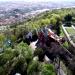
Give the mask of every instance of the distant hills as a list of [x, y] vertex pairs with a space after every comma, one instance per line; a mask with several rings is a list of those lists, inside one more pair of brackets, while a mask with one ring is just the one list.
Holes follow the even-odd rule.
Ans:
[[42, 9], [47, 8], [45, 9], [49, 8], [47, 9], [55, 8], [59, 8], [68, 7], [75, 6], [75, 2], [67, 2], [69, 1], [65, 2], [67, 1], [59, 2], [55, 2], [49, 1], [51, 2], [40, 2], [36, 3], [32, 2], [0, 2], [0, 9], [10, 10], [13, 9], [17, 8], [22, 9], [28, 9], [33, 10]]
[[[6, 24], [4, 25], [14, 23], [17, 21], [22, 21], [28, 17], [34, 15], [35, 15], [35, 11], [39, 10], [43, 11], [41, 10], [48, 9], [50, 10], [60, 8], [70, 7], [74, 7], [75, 6], [75, 2], [65, 2], [67, 1], [63, 2], [65, 1], [61, 2], [54, 2], [50, 1], [52, 2], [37, 2], [39, 3], [31, 2], [0, 2], [0, 25]], [[37, 14], [40, 12], [38, 11], [36, 14]]]

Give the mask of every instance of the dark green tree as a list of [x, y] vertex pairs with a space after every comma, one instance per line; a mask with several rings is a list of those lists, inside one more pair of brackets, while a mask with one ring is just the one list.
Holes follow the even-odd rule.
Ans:
[[72, 15], [70, 14], [69, 14], [65, 16], [64, 19], [67, 26], [71, 26], [72, 19]]
[[57, 75], [55, 73], [54, 66], [51, 64], [43, 64], [42, 67], [41, 71], [41, 75]]
[[55, 27], [56, 33], [59, 37], [60, 36], [61, 30], [60, 28], [61, 24], [60, 20], [57, 20]]

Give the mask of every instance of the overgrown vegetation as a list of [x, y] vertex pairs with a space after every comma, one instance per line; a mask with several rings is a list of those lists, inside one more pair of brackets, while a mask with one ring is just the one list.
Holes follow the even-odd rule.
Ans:
[[[16, 73], [21, 73], [23, 75], [39, 75], [41, 74], [39, 73], [44, 73], [40, 75], [56, 75], [55, 74], [54, 67], [50, 64], [48, 64], [48, 65], [44, 63], [43, 65], [41, 62], [40, 62], [36, 60], [33, 60], [33, 54], [32, 49], [28, 47], [28, 45], [22, 42], [16, 46], [15, 47], [14, 49], [10, 48], [6, 48], [3, 53], [0, 54], [0, 74], [3, 75], [14, 75]], [[44, 72], [48, 70], [49, 72], [45, 74]]]
[[[68, 9], [64, 8], [66, 9], [58, 9], [58, 10], [56, 9], [51, 11], [47, 11], [41, 14], [40, 14], [34, 18], [32, 18], [28, 20], [27, 21], [22, 23], [16, 24], [4, 32], [2, 33], [0, 33], [0, 48], [4, 50], [3, 51], [0, 55], [0, 75], [13, 75], [17, 72], [22, 74], [22, 75], [26, 74], [24, 75], [56, 75], [55, 73], [54, 66], [51, 64], [42, 63], [36, 60], [33, 60], [34, 55], [33, 54], [33, 50], [30, 48], [29, 47], [27, 44], [22, 42], [23, 41], [25, 41], [25, 38], [24, 38], [29, 31], [32, 31], [34, 35], [34, 29], [36, 32], [36, 34], [38, 30], [39, 32], [39, 29], [50, 25], [53, 30], [54, 30], [56, 34], [60, 36], [64, 36], [63, 32], [61, 28], [61, 24], [65, 23], [65, 21], [68, 21], [67, 18], [67, 17], [71, 16], [70, 17], [70, 23], [73, 22], [75, 22], [75, 8], [66, 8]], [[62, 45], [67, 48], [68, 47], [68, 43], [67, 42]], [[36, 55], [39, 54], [39, 57], [42, 52], [42, 51], [39, 50], [40, 53], [35, 53]], [[8, 42], [10, 39], [11, 41], [11, 46]], [[6, 44], [8, 43], [8, 47]], [[71, 15], [66, 15], [69, 14]]]

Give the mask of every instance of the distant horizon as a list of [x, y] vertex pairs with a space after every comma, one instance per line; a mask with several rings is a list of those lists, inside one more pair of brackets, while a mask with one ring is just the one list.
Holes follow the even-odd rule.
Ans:
[[51, 2], [49, 1], [54, 2], [75, 2], [75, 0], [0, 0], [0, 2]]

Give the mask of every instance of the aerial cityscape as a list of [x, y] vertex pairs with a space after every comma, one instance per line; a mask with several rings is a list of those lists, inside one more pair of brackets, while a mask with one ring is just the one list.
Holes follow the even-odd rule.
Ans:
[[73, 0], [34, 0], [0, 0], [0, 75], [75, 75], [75, 1]]

